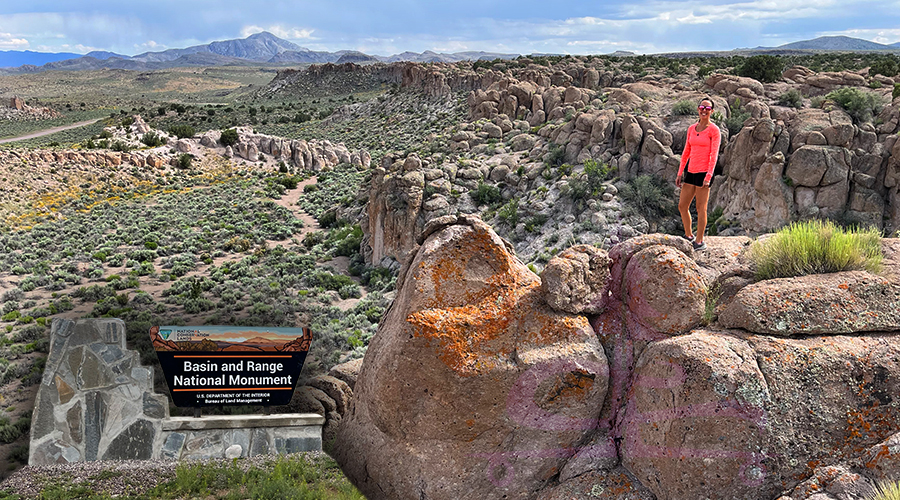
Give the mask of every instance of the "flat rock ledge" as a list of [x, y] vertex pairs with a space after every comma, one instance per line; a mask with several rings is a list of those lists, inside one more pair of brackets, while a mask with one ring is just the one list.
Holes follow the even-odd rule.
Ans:
[[719, 314], [719, 322], [723, 328], [740, 328], [754, 333], [781, 336], [843, 334], [879, 331], [883, 332], [900, 330], [900, 285], [880, 276], [863, 271], [851, 271], [838, 273], [810, 275], [800, 277], [766, 280], [746, 286], [735, 295], [734, 300]]

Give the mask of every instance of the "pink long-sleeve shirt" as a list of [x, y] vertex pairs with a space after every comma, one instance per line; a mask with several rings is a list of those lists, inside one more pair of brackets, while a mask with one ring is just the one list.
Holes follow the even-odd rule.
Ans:
[[702, 131], [696, 132], [697, 122], [688, 128], [684, 150], [681, 159], [678, 176], [682, 176], [686, 165], [689, 173], [706, 173], [705, 180], [711, 181], [717, 161], [721, 138], [719, 128], [712, 122]]

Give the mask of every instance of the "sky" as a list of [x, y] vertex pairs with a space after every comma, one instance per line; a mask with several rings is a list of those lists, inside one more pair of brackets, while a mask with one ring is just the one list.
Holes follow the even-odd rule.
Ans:
[[245, 37], [264, 30], [311, 50], [358, 50], [371, 55], [389, 55], [407, 51], [459, 52], [468, 50], [508, 53], [604, 54], [622, 50], [645, 54], [688, 51], [708, 51], [771, 46], [832, 35], [844, 35], [888, 44], [900, 41], [900, 0], [880, 1], [857, 0], [669, 1], [664, 0], [600, 1], [567, 0], [551, 2], [531, 0], [505, 1], [479, 0], [426, 1], [396, 0], [267, 1], [260, 3], [249, 0], [78, 0], [74, 1], [0, 0], [0, 50], [86, 53], [97, 49], [130, 55]]

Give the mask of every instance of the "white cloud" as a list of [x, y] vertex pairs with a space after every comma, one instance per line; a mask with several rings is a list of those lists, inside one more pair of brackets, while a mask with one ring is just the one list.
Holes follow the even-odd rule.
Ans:
[[296, 28], [286, 28], [279, 25], [275, 25], [265, 28], [255, 25], [249, 25], [251, 26], [246, 26], [241, 29], [241, 36], [246, 37], [261, 32], [266, 31], [280, 38], [291, 40], [306, 39], [312, 40], [316, 39], [312, 35], [315, 30], [311, 29]]
[[77, 44], [74, 46], [74, 50], [79, 53], [87, 53], [93, 51], [95, 51], [104, 50], [96, 47], [88, 46], [81, 44]]
[[[90, 51], [99, 47], [105, 50], [115, 50], [116, 46], [128, 40], [127, 46], [131, 45], [133, 39], [145, 38], [144, 23], [136, 16], [129, 15], [119, 16], [108, 14], [69, 12], [62, 13], [52, 12], [28, 12], [0, 16], [0, 32], [16, 32], [18, 37], [26, 38], [37, 46], [47, 47], [49, 51], [55, 52], [72, 49]], [[70, 48], [64, 49], [63, 44], [69, 44]]]
[[730, 20], [761, 21], [830, 17], [844, 14], [849, 6], [855, 3], [866, 3], [866, 0], [820, 0], [814, 3], [807, 0], [763, 0], [759, 1], [739, 2], [717, 5], [697, 1], [679, 2], [666, 1], [662, 2], [646, 2], [626, 5], [621, 14], [630, 22], [652, 19], [667, 21], [675, 20], [692, 24]]
[[61, 44], [57, 45], [38, 45], [35, 49], [40, 52], [69, 52], [83, 54], [94, 51], [102, 51], [106, 49], [80, 44], [73, 45], [69, 44]]
[[900, 29], [849, 29], [851, 30], [831, 31], [818, 33], [817, 36], [845, 36], [864, 39], [884, 44], [891, 44], [900, 41]]
[[612, 21], [607, 21], [600, 18], [594, 17], [580, 17], [578, 18], [569, 18], [564, 21], [565, 24], [574, 25], [602, 26], [610, 23]]
[[463, 41], [446, 41], [445, 43], [434, 45], [430, 50], [441, 53], [447, 53], [464, 52], [470, 50], [468, 43]]
[[168, 47], [167, 45], [161, 44], [153, 40], [148, 41], [140, 44], [134, 44], [133, 46], [136, 50], [141, 51], [159, 51], [167, 49]]
[[29, 43], [27, 39], [21, 38], [17, 38], [13, 35], [9, 33], [0, 33], [0, 49], [5, 50], [23, 50], [29, 47]]
[[[701, 17], [695, 16], [692, 12], [689, 15], [682, 17], [677, 18], [677, 21], [682, 24], [712, 24], [713, 20], [707, 17]], [[668, 16], [666, 19], [668, 20]]]

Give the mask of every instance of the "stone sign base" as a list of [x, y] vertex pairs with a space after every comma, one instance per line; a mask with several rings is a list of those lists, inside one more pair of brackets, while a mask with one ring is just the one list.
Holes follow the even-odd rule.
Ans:
[[117, 319], [82, 319], [74, 321], [56, 318], [52, 322], [50, 351], [36, 401], [31, 430], [29, 465], [46, 465], [98, 460], [234, 458], [265, 454], [321, 450], [324, 417], [314, 414], [252, 415], [193, 418], [170, 418], [167, 397], [153, 392], [152, 369], [139, 365], [139, 354], [126, 348], [124, 322]]
[[162, 422], [163, 442], [159, 458], [174, 459], [236, 458], [276, 453], [280, 454], [322, 450], [322, 427], [326, 418], [316, 414], [279, 414], [267, 415], [214, 416], [197, 418], [185, 417], [172, 417]]

